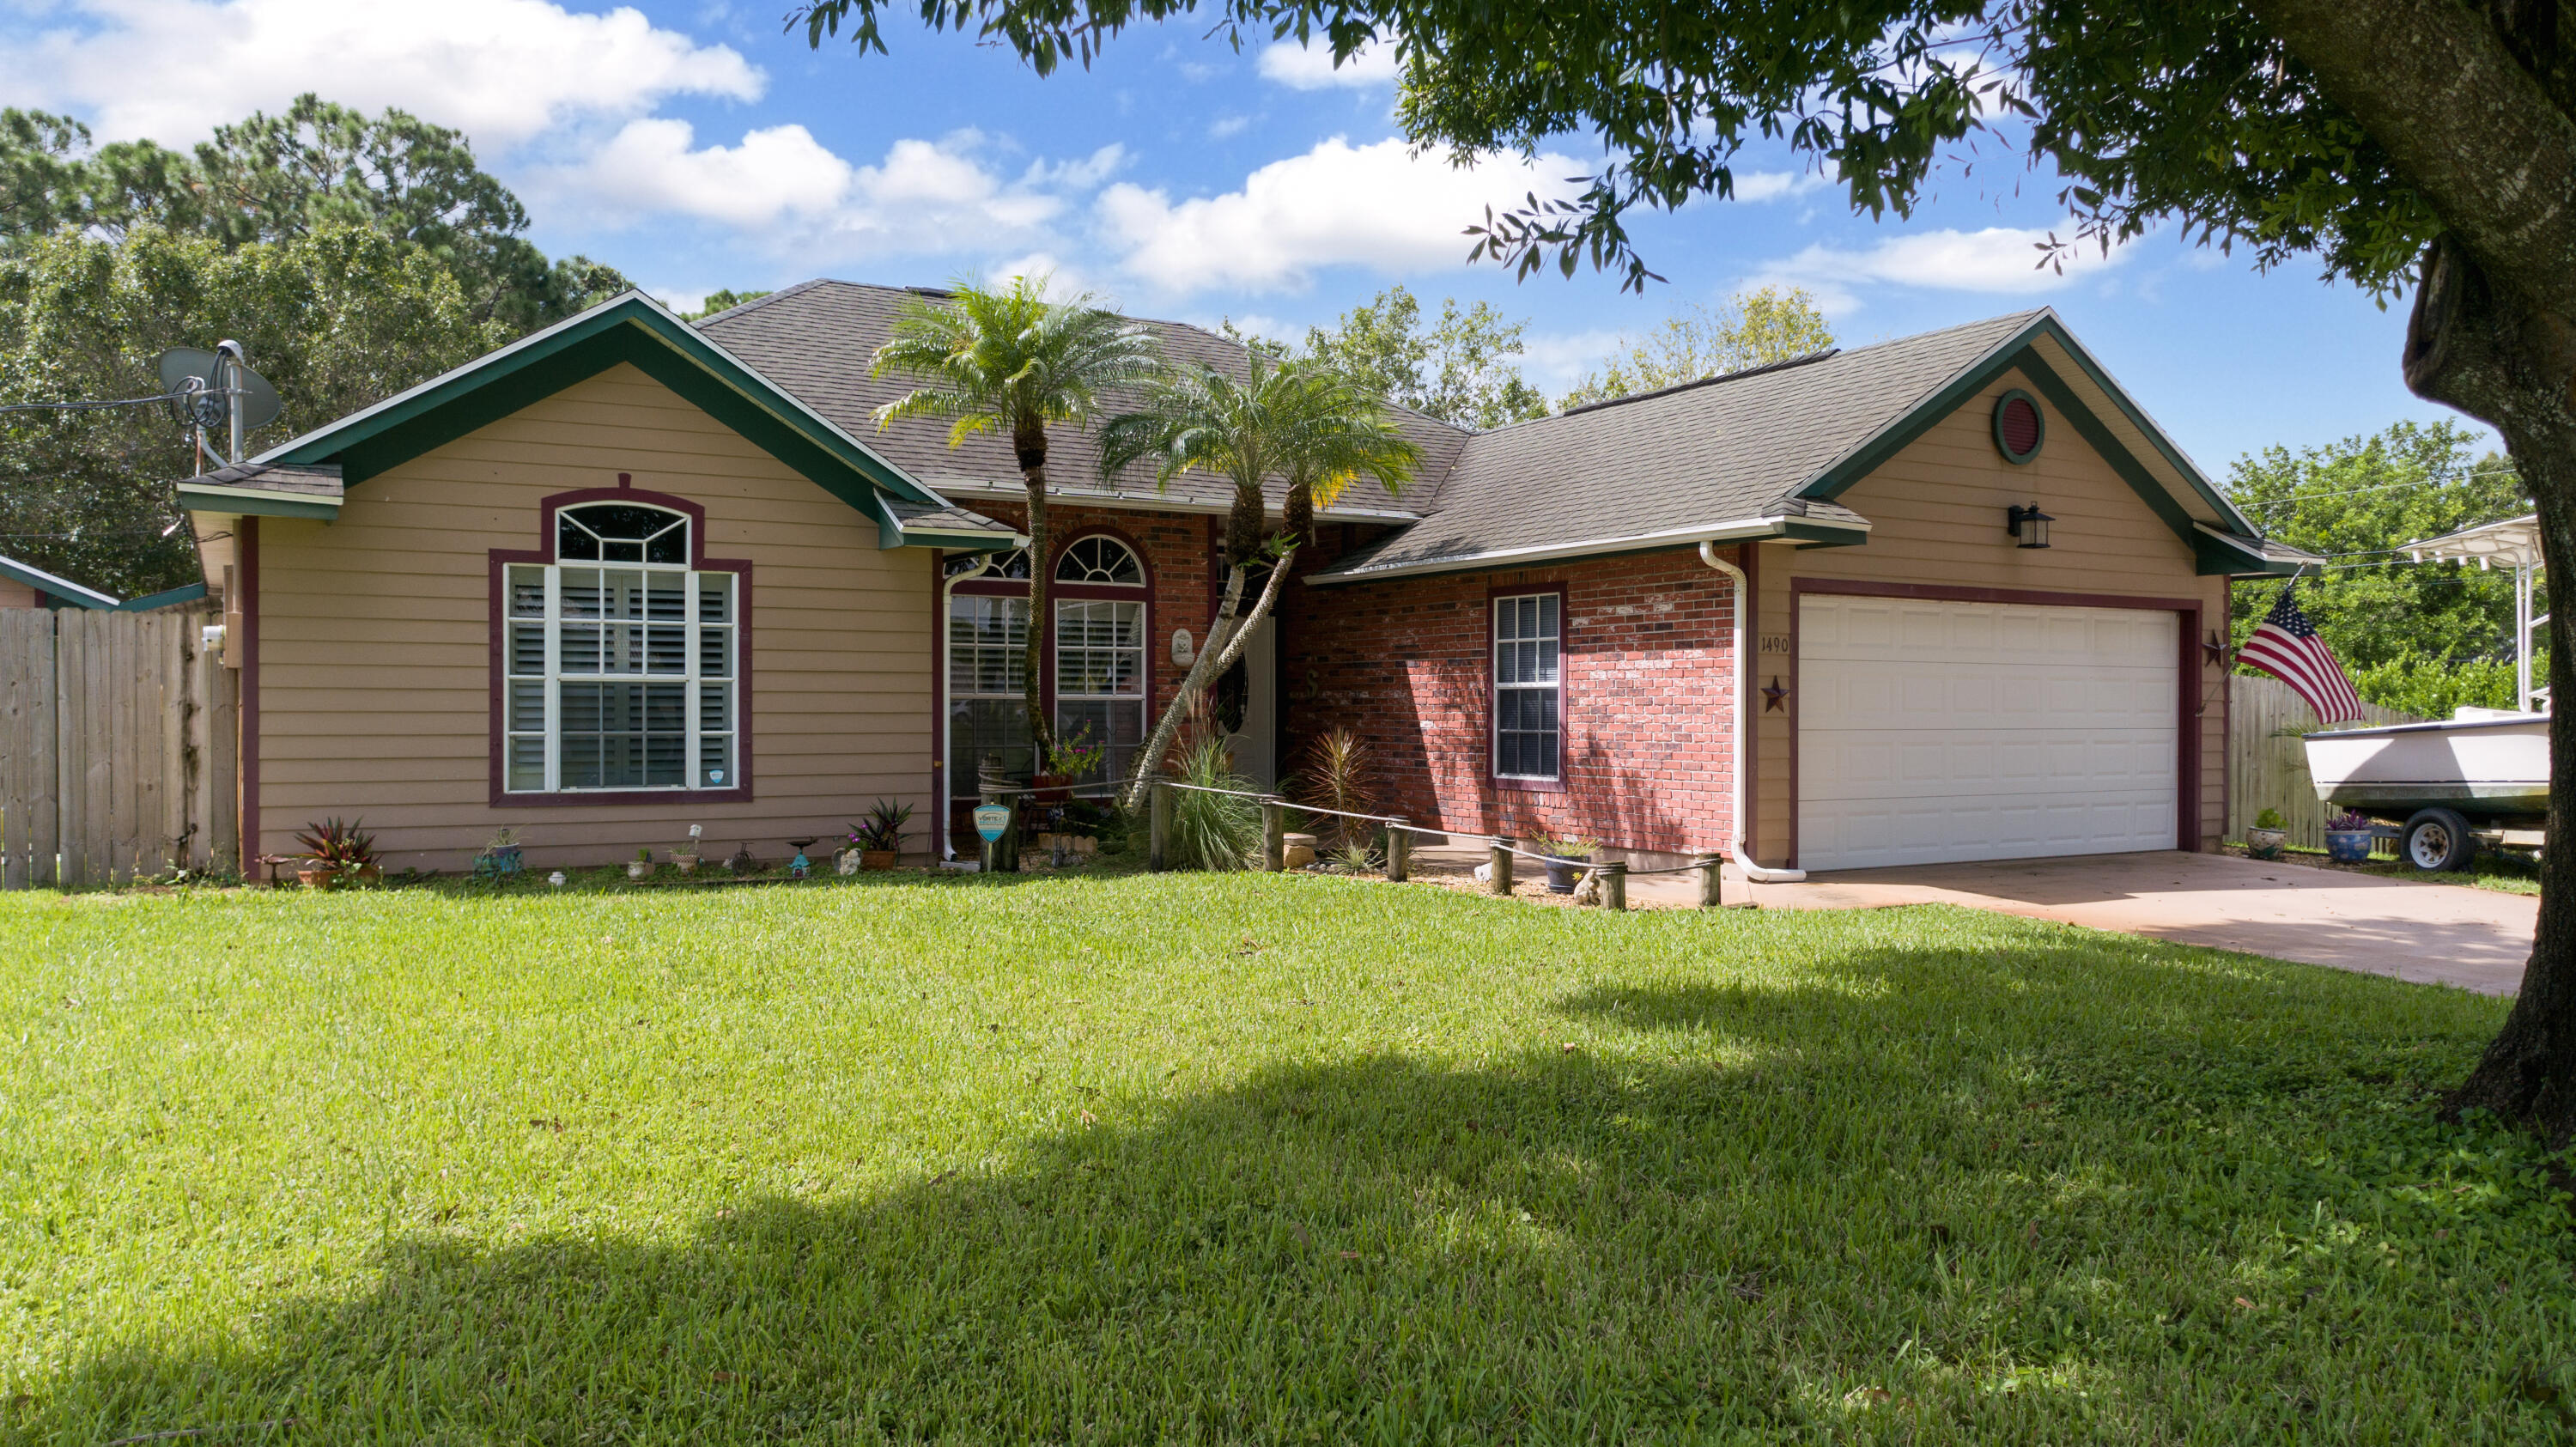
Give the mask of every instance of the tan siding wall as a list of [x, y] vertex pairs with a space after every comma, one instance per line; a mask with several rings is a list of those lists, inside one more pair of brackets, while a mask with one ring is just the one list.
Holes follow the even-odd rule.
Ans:
[[[1838, 498], [1874, 523], [1865, 547], [1806, 550], [1773, 543], [1760, 548], [1756, 634], [1774, 645], [1792, 633], [1792, 578], [1824, 578], [2202, 601], [2202, 628], [2224, 627], [2226, 579], [2196, 576], [2190, 550], [2053, 407], [2046, 403], [2046, 444], [2033, 462], [2016, 466], [2002, 457], [1992, 439], [1991, 417], [1996, 398], [2011, 386], [2037, 390], [2016, 374], [2000, 380]], [[1754, 854], [1761, 863], [1782, 864], [1790, 852], [1792, 727], [1789, 713], [1758, 713]], [[2226, 724], [2221, 671], [2204, 663], [2200, 671], [2202, 843], [2214, 848], [2224, 822]], [[2020, 550], [2004, 530], [2007, 506], [2035, 502], [2054, 519], [2048, 550]], [[1789, 657], [1756, 644], [1757, 686], [1792, 683]]]
[[[302, 823], [327, 814], [364, 815], [391, 867], [461, 868], [496, 827], [518, 826], [533, 866], [611, 863], [646, 845], [659, 852], [701, 822], [709, 855], [729, 854], [740, 841], [775, 859], [789, 837], [834, 836], [880, 795], [916, 805], [912, 850], [928, 848], [932, 757], [932, 551], [879, 551], [874, 523], [632, 367], [622, 365], [355, 487], [335, 523], [263, 519], [259, 561], [261, 852], [285, 852]], [[639, 488], [682, 496], [707, 509], [707, 556], [752, 561], [751, 803], [701, 804], [677, 794], [666, 803], [490, 807], [488, 550], [538, 548], [539, 501], [554, 492], [613, 485], [623, 471]]]
[[32, 586], [10, 579], [0, 577], [0, 608], [24, 609], [38, 607], [42, 603]]

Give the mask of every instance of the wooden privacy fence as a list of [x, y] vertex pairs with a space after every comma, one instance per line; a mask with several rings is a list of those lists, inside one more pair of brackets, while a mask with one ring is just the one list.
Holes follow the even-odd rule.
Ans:
[[196, 610], [138, 613], [72, 610], [0, 609], [0, 888], [116, 884], [187, 869], [237, 869], [235, 755], [235, 673], [200, 644], [200, 629], [217, 615]]
[[[2322, 728], [2313, 711], [2289, 686], [2273, 678], [2239, 675], [2229, 680], [2232, 691], [2228, 753], [2229, 785], [2226, 837], [2239, 840], [2265, 807], [2280, 811], [2291, 846], [2324, 849], [2324, 824], [2330, 809], [2317, 799], [2301, 738]], [[2419, 717], [2364, 703], [2362, 720], [2337, 725], [2345, 728], [2419, 722]]]

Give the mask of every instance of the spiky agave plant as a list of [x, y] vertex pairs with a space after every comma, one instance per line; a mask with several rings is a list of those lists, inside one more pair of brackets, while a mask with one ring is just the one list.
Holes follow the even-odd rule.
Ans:
[[[1304, 802], [1318, 808], [1357, 813], [1369, 812], [1374, 802], [1374, 762], [1367, 740], [1344, 724], [1315, 737], [1306, 752], [1307, 766], [1302, 775]], [[1358, 851], [1365, 856], [1373, 847], [1377, 826], [1370, 821], [1329, 814], [1336, 856]]]

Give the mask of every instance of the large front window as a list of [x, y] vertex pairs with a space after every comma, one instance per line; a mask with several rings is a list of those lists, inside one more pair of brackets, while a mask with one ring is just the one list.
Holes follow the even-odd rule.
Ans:
[[948, 643], [951, 791], [954, 797], [975, 797], [981, 770], [987, 761], [998, 757], [1004, 777], [1022, 780], [1034, 771], [1025, 695], [1029, 601], [1024, 597], [960, 595], [951, 600]]
[[737, 765], [740, 599], [735, 574], [691, 568], [690, 518], [661, 508], [615, 502], [560, 510], [551, 563], [511, 563], [506, 567], [505, 789], [513, 794], [648, 789], [688, 790], [741, 788]]
[[[1126, 778], [1145, 735], [1145, 606], [1143, 602], [1081, 599], [1056, 602], [1056, 729], [1062, 742], [1106, 749], [1106, 778]], [[1104, 776], [1097, 768], [1082, 781], [1095, 781]]]

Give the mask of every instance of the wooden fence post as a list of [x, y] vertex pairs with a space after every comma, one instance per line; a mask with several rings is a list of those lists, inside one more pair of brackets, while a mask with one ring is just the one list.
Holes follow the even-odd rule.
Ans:
[[1284, 823], [1285, 805], [1283, 800], [1273, 797], [1262, 800], [1264, 867], [1266, 872], [1283, 872], [1285, 868], [1284, 855]]
[[1722, 906], [1721, 882], [1722, 856], [1715, 854], [1705, 854], [1699, 857], [1699, 908], [1714, 909]]
[[1409, 859], [1413, 836], [1402, 820], [1396, 820], [1389, 824], [1386, 863], [1386, 878], [1392, 882], [1406, 882], [1409, 875]]
[[1164, 872], [1169, 869], [1168, 854], [1175, 793], [1168, 781], [1157, 779], [1150, 785], [1149, 802], [1149, 841], [1148, 864], [1151, 872]]
[[58, 721], [59, 677], [57, 663], [55, 611], [43, 609], [0, 610], [0, 890], [55, 885], [59, 832], [60, 770]]
[[1625, 861], [1603, 861], [1598, 867], [1600, 875], [1600, 904], [1605, 911], [1623, 912], [1627, 909], [1626, 884], [1628, 865]]
[[1491, 840], [1489, 851], [1490, 891], [1499, 896], [1508, 896], [1513, 888], [1512, 872], [1513, 856], [1510, 850], [1508, 838], [1496, 837]]

